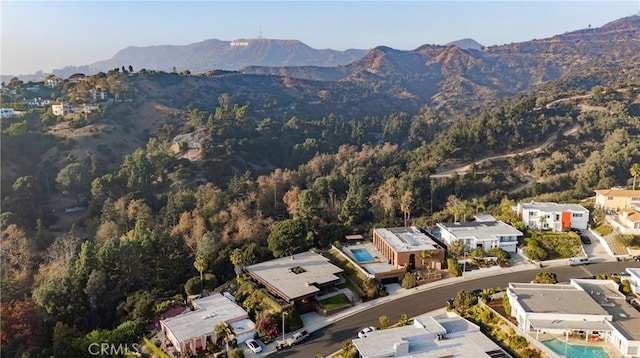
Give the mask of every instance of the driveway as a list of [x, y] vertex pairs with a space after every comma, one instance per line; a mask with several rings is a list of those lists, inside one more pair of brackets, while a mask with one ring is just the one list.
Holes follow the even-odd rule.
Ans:
[[600, 242], [600, 240], [596, 238], [593, 234], [586, 230], [582, 230], [582, 234], [590, 238], [592, 244], [583, 244], [583, 247], [588, 257], [594, 259], [592, 260], [596, 262], [607, 261], [615, 261], [615, 258], [609, 255], [607, 251]]

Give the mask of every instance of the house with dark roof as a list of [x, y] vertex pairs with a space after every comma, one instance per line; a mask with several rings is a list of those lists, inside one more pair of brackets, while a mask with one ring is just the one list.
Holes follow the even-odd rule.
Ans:
[[314, 297], [321, 293], [323, 289], [340, 282], [342, 269], [334, 265], [325, 256], [309, 251], [260, 263], [246, 267], [245, 270], [251, 277], [255, 281], [266, 288], [271, 294], [290, 304], [294, 304], [300, 314], [312, 311], [314, 307]]

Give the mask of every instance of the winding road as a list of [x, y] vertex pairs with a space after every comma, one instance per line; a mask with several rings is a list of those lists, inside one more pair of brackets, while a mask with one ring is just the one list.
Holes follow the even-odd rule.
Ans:
[[603, 273], [621, 272], [627, 267], [640, 267], [640, 262], [629, 261], [625, 262], [608, 262], [593, 264], [586, 266], [570, 267], [565, 265], [524, 271], [519, 271], [475, 279], [465, 278], [453, 280], [451, 284], [420, 291], [415, 294], [399, 298], [392, 301], [379, 304], [366, 310], [354, 314], [312, 333], [309, 340], [288, 350], [275, 353], [276, 357], [302, 357], [307, 358], [319, 354], [326, 357], [340, 349], [343, 341], [355, 338], [357, 333], [362, 327], [379, 325], [378, 319], [382, 314], [387, 316], [395, 323], [403, 313], [412, 317], [444, 307], [446, 299], [455, 296], [460, 289], [471, 290], [479, 288], [506, 287], [509, 282], [528, 282], [534, 279], [536, 273], [542, 271], [554, 272], [561, 283], [577, 277], [586, 277]]

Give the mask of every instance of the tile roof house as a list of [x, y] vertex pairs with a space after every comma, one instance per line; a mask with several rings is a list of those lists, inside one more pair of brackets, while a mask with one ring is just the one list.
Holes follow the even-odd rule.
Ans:
[[625, 209], [626, 208], [633, 203], [640, 205], [640, 190], [630, 190], [615, 188], [611, 188], [611, 189], [595, 190], [596, 196], [595, 203], [595, 207], [604, 209], [615, 210]]

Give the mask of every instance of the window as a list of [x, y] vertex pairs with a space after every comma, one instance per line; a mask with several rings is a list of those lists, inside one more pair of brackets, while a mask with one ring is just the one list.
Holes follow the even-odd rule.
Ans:
[[609, 196], [611, 197], [607, 197], [607, 200], [613, 200], [613, 197]]
[[581, 217], [579, 218], [583, 217], [583, 214], [582, 213], [572, 213], [572, 217], [578, 217], [576, 218]]
[[632, 197], [632, 201], [640, 201], [640, 197]]

